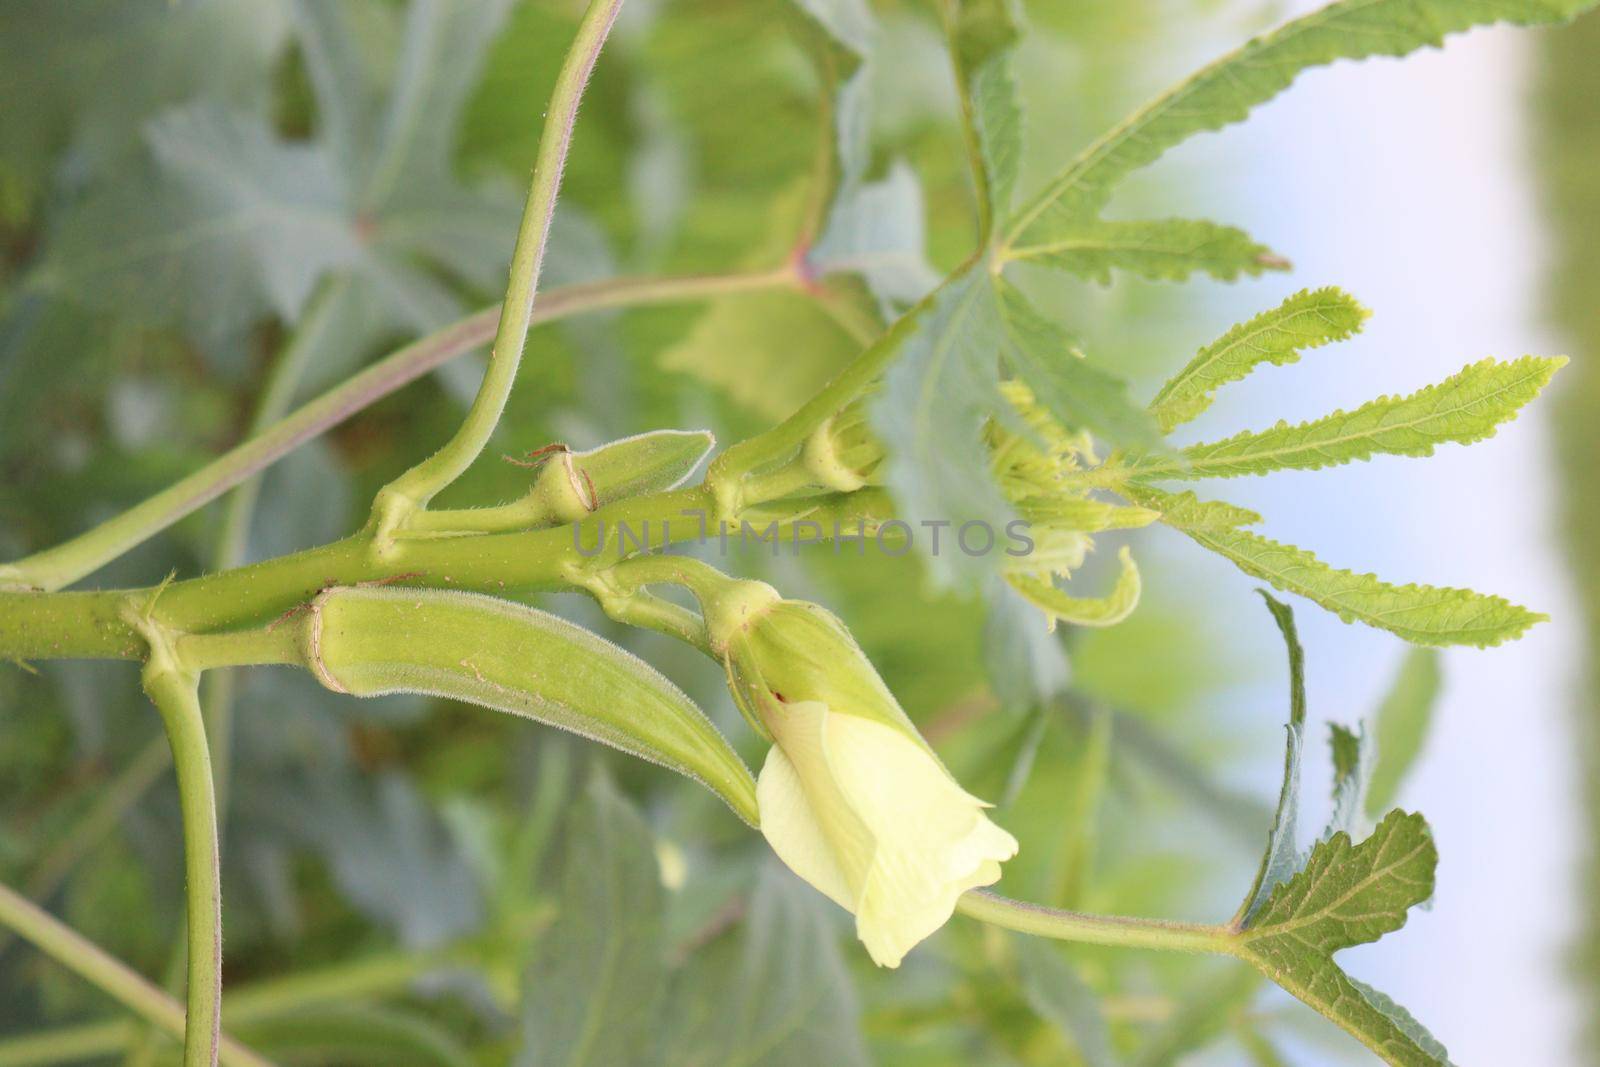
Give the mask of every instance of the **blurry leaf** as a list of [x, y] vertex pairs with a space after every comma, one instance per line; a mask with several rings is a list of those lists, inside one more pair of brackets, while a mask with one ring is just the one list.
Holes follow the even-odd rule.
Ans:
[[1489, 647], [1521, 635], [1528, 627], [1547, 618], [1499, 598], [1466, 590], [1415, 584], [1395, 587], [1373, 576], [1333, 568], [1305, 550], [1276, 542], [1217, 521], [1220, 515], [1232, 522], [1243, 509], [1221, 512], [1208, 502], [1190, 501], [1186, 507], [1167, 510], [1161, 501], [1178, 499], [1143, 488], [1132, 495], [1143, 505], [1164, 510], [1162, 521], [1233, 562], [1246, 573], [1267, 581], [1278, 589], [1304, 596], [1338, 615], [1345, 622], [1359, 621], [1395, 634], [1417, 645]]
[[950, 6], [954, 23], [949, 28], [960, 92], [966, 99], [977, 140], [974, 170], [981, 178], [979, 193], [987, 198], [990, 217], [1003, 220], [1008, 211], [1021, 158], [1022, 144], [1022, 115], [1009, 57], [1021, 33], [1011, 0], [958, 0]]
[[1054, 1025], [1077, 1051], [1085, 1067], [1111, 1067], [1117, 1062], [1112, 1052], [1109, 1031], [1095, 995], [1054, 943], [1039, 938], [1020, 937], [1010, 939], [1017, 954], [1020, 981], [1026, 1001], [1039, 1016]]
[[406, 945], [413, 947], [437, 946], [474, 930], [482, 920], [482, 897], [462, 847], [408, 779], [387, 773], [372, 786], [325, 777], [316, 783], [315, 816], [306, 828], [325, 858], [342, 892], [367, 915], [391, 926]]
[[866, 1066], [870, 1061], [859, 1028], [859, 1014], [852, 981], [838, 948], [836, 915], [826, 903], [774, 863], [764, 863], [750, 899], [747, 916], [737, 937], [725, 937], [697, 954], [673, 983], [661, 1059], [648, 1061], [678, 1067], [702, 1067], [714, 1064], [745, 1064], [755, 1067]]
[[728, 295], [715, 300], [681, 340], [659, 353], [661, 368], [686, 374], [726, 392], [737, 404], [774, 422], [791, 414], [835, 374], [859, 349], [852, 339], [808, 297], [788, 291]]
[[656, 1034], [665, 972], [662, 940], [663, 891], [653, 835], [640, 817], [602, 776], [596, 775], [567, 823], [567, 843], [558, 898], [559, 916], [534, 951], [523, 986], [521, 1049], [514, 1061], [520, 1067], [591, 1064], [622, 1065], [650, 1063], [648, 1052]]
[[1262, 591], [1262, 596], [1283, 636], [1288, 652], [1290, 698], [1284, 771], [1277, 807], [1267, 846], [1253, 884], [1240, 908], [1235, 923], [1247, 923], [1264, 907], [1275, 890], [1301, 870], [1305, 859], [1297, 844], [1300, 775], [1306, 714], [1303, 649], [1300, 645], [1291, 608]]
[[817, 274], [854, 273], [861, 275], [877, 298], [888, 307], [903, 307], [919, 300], [938, 284], [939, 278], [925, 258], [924, 205], [915, 173], [903, 163], [896, 163], [882, 181], [843, 186], [834, 201], [823, 234], [807, 255], [807, 262]]
[[1040, 619], [1036, 609], [1008, 584], [997, 580], [989, 586], [984, 637], [985, 661], [990, 682], [1003, 707], [1010, 711], [1033, 707], [1063, 692], [1069, 680], [1069, 670], [1065, 651], [1058, 636]]
[[1321, 838], [1325, 840], [1337, 832], [1343, 831], [1359, 841], [1370, 829], [1366, 814], [1368, 803], [1367, 792], [1372, 770], [1372, 748], [1363, 729], [1353, 730], [1334, 722], [1330, 727], [1330, 744], [1333, 766], [1332, 814]]
[[876, 30], [871, 10], [865, 0], [795, 0], [796, 5], [827, 31], [837, 42], [858, 56], [865, 56], [870, 53]]
[[268, 470], [263, 479], [259, 510], [272, 521], [256, 521], [250, 535], [249, 552], [243, 562], [272, 558], [326, 544], [352, 533], [353, 496], [346, 471], [336, 462], [325, 442], [309, 441]]
[[1232, 1017], [1247, 1007], [1262, 985], [1260, 975], [1250, 968], [1234, 962], [1207, 969], [1180, 999], [1173, 1016], [1151, 1031], [1129, 1061], [1131, 1067], [1171, 1067], [1188, 1062], [1188, 1054], [1207, 1046], [1226, 1030]]
[[279, 142], [263, 122], [206, 104], [167, 113], [147, 127], [153, 169], [135, 173], [81, 206], [65, 220], [32, 284], [44, 291], [72, 294], [99, 306], [133, 311], [150, 320], [182, 315], [195, 335], [217, 343], [267, 311], [292, 319], [300, 313], [322, 271], [353, 266], [364, 254], [344, 209], [348, 186], [323, 148]]
[[[885, 374], [881, 391], [871, 409], [873, 425], [889, 449], [887, 479], [902, 519], [912, 524], [945, 521], [954, 529], [967, 522], [987, 523], [990, 530], [1001, 530], [1012, 513], [989, 473], [989, 456], [981, 435], [990, 415], [1002, 409], [993, 354], [999, 343], [999, 320], [993, 291], [983, 270], [975, 270], [953, 277], [877, 343], [899, 347], [898, 357]], [[931, 572], [948, 585], [986, 563], [992, 571], [994, 560], [977, 560], [949, 551], [928, 558]]]
[[1403, 397], [1380, 397], [1347, 413], [1339, 411], [1320, 419], [1294, 425], [1281, 422], [1269, 430], [1241, 433], [1222, 441], [1189, 446], [1176, 457], [1135, 464], [1135, 477], [1188, 479], [1262, 474], [1283, 469], [1316, 470], [1382, 454], [1427, 457], [1439, 443], [1471, 444], [1492, 437], [1500, 424], [1510, 420], [1543, 389], [1566, 358], [1529, 357], [1503, 363], [1488, 359], [1472, 365], [1444, 381]]
[[1149, 406], [1166, 431], [1192, 419], [1209, 407], [1219, 386], [1242, 379], [1262, 363], [1281, 365], [1295, 362], [1303, 350], [1346, 339], [1359, 331], [1369, 312], [1341, 289], [1331, 287], [1300, 291], [1278, 306], [1234, 327], [1201, 351], [1160, 389]]
[[1396, 810], [1387, 816], [1368, 839], [1357, 845], [1342, 831], [1316, 846], [1299, 874], [1276, 889], [1264, 908], [1238, 932], [1235, 953], [1261, 970], [1267, 977], [1347, 1030], [1391, 1064], [1407, 1067], [1439, 1067], [1446, 1062], [1441, 1045], [1422, 1030], [1415, 1020], [1382, 994], [1370, 997], [1330, 959], [1340, 949], [1372, 941], [1404, 925], [1408, 909], [1432, 896], [1437, 855], [1429, 830], [1421, 816]]
[[1375, 762], [1368, 787], [1365, 814], [1375, 820], [1393, 804], [1403, 780], [1422, 750], [1440, 690], [1441, 676], [1438, 652], [1429, 649], [1415, 648], [1408, 651], [1376, 714], [1375, 723]]
[[[468, 189], [450, 174], [456, 121], [509, 1], [451, 5], [414, 0], [408, 11], [385, 103], [374, 97], [372, 66], [355, 14], [377, 17], [364, 5], [334, 12], [328, 5], [303, 5], [296, 19], [319, 104], [319, 139], [308, 144], [281, 140], [263, 117], [206, 103], [168, 112], [145, 129], [149, 161], [69, 213], [31, 285], [159, 322], [180, 316], [204, 343], [215, 347], [264, 314], [296, 319], [321, 274], [336, 269], [354, 272], [394, 325], [420, 331], [458, 316], [461, 301], [421, 264], [427, 263], [484, 290], [499, 287], [509, 257], [517, 214], [516, 194], [499, 187]], [[370, 141], [361, 135], [376, 124], [379, 132]]]
[[1426, 45], [1442, 43], [1445, 34], [1496, 21], [1531, 24], [1561, 21], [1590, 5], [1590, 0], [1341, 0], [1256, 38], [1182, 82], [1103, 135], [1020, 211], [1008, 242], [1023, 247], [1047, 242], [1063, 229], [1098, 214], [1119, 182], [1129, 173], [1156, 160], [1170, 148], [1197, 133], [1221, 128], [1245, 118], [1253, 107], [1285, 90], [1302, 70], [1346, 58], [1404, 54]]
[[1289, 263], [1239, 229], [1203, 220], [1175, 219], [1131, 221], [1091, 219], [1035, 236], [1039, 243], [1007, 249], [1005, 257], [1050, 266], [1108, 285], [1113, 270], [1125, 270], [1149, 280], [1184, 281], [1198, 272], [1229, 282], [1242, 275], [1257, 276], [1267, 270], [1284, 270]]
[[354, 1003], [306, 1005], [262, 1021], [254, 1021], [236, 1028], [242, 1040], [272, 1056], [295, 1062], [337, 1063], [345, 1067], [409, 1067], [472, 1067], [477, 1061], [445, 1028], [420, 1016], [415, 1010]]
[[209, 0], [205, 3], [175, 4], [167, 0], [12, 0], [0, 5], [0, 98], [9, 102], [0, 131], [0, 168], [18, 177], [28, 198], [45, 184], [65, 149], [74, 183], [96, 176], [111, 162], [121, 159], [137, 140], [142, 122], [166, 107], [199, 98], [248, 106], [265, 102], [270, 67], [276, 59], [287, 29], [280, 4], [253, 0]]

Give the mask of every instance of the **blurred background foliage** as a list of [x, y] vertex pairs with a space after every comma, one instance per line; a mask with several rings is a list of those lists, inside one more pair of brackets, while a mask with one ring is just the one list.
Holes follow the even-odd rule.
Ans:
[[[894, 972], [875, 971], [850, 938], [846, 917], [776, 865], [761, 842], [693, 784], [528, 723], [416, 697], [350, 702], [287, 670], [255, 668], [237, 678], [223, 840], [229, 1031], [287, 1064], [1175, 1064], [1319, 1062], [1360, 1055], [1328, 1027], [1232, 962], [1026, 942], [958, 920]], [[581, 9], [566, 0], [351, 0], [296, 8], [285, 0], [12, 0], [0, 8], [0, 557], [12, 558], [79, 532], [197, 467], [244, 436], [276, 355], [313, 308], [328, 316], [296, 392], [308, 398], [396, 345], [497, 298], [545, 101]], [[1282, 669], [1239, 662], [1194, 596], [1151, 580], [1141, 612], [1121, 628], [1027, 638], [1035, 653], [1020, 664], [1016, 611], [930, 593], [913, 559], [868, 562], [816, 546], [798, 556], [750, 550], [733, 565], [840, 612], [922, 729], [1024, 847], [1004, 879], [1010, 895], [1062, 906], [1193, 919], [1228, 910], [1267, 831], [1266, 778], [1239, 768], [1274, 763], [1282, 705], [1217, 718], [1236, 680]], [[782, 263], [806, 225], [836, 56], [791, 0], [638, 0], [626, 9], [585, 101], [548, 260], [547, 285], [627, 275], [717, 272]], [[182, 908], [181, 837], [159, 727], [127, 664], [0, 669], [0, 875], [144, 974], [171, 977]], [[449, 492], [453, 503], [490, 503], [519, 493], [527, 473], [498, 459], [559, 439], [580, 448], [656, 427], [711, 427], [728, 443], [782, 415], [769, 391], [752, 406], [741, 380], [780, 382], [795, 404], [853, 353], [851, 337], [811, 300], [770, 292], [590, 316], [537, 330], [492, 455]], [[1162, 84], [1278, 17], [1271, 2], [1032, 0], [1019, 73], [1038, 156], [1024, 160], [1026, 188]], [[879, 0], [886, 62], [872, 69], [870, 180], [899, 184], [901, 236], [946, 270], [970, 250], [973, 215], [948, 66], [929, 2]], [[276, 555], [347, 534], [378, 485], [438, 445], [458, 419], [482, 365], [472, 356], [380, 403], [276, 466], [266, 477], [244, 558]], [[173, 1062], [176, 1046], [142, 1033], [97, 992], [8, 938], [0, 947], [0, 1064]], [[1195, 340], [1182, 326], [1196, 290], [1123, 280], [1109, 289], [1050, 281], [1048, 306], [1136, 382], [1172, 369]], [[1567, 251], [1553, 297], [1576, 342], [1600, 349], [1593, 274], [1600, 114], [1549, 106], [1546, 175]], [[1592, 373], [1567, 391], [1563, 431], [1576, 568], [1600, 603], [1593, 462], [1600, 389]], [[736, 737], [743, 735], [717, 669], [661, 637], [619, 629], [577, 597], [544, 602], [657, 663]], [[147, 583], [212, 565], [222, 512], [214, 505], [99, 573], [97, 584]], [[1599, 20], [1549, 42], [1548, 100], [1595, 99]], [[1397, 679], [1387, 722], [1419, 724], [1438, 682], [1431, 659], [1412, 657]], [[1135, 202], [1192, 179], [1178, 164], [1129, 190]], [[1051, 700], [1018, 681], [1023, 669], [1056, 671]], [[1589, 766], [1599, 757], [1590, 696], [1584, 708]], [[344, 39], [320, 26], [335, 10], [355, 31]], [[871, 297], [843, 282], [843, 297], [871, 313]]]

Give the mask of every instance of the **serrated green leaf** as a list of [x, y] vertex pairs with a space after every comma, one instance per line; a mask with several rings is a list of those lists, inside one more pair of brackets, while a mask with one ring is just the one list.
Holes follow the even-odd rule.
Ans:
[[1300, 776], [1307, 706], [1304, 677], [1304, 656], [1291, 609], [1265, 592], [1260, 592], [1283, 637], [1287, 650], [1289, 674], [1289, 715], [1283, 776], [1273, 823], [1258, 871], [1235, 919], [1236, 923], [1248, 924], [1266, 903], [1273, 892], [1301, 869], [1304, 860], [1297, 842]]
[[1095, 994], [1063, 956], [1058, 946], [1044, 939], [1032, 938], [1012, 938], [1012, 944], [1017, 954], [1018, 974], [1024, 997], [1037, 1015], [1052, 1024], [1075, 1049], [1085, 1067], [1111, 1067], [1116, 1061], [1112, 1052], [1109, 1030]]
[[1246, 118], [1251, 109], [1287, 88], [1302, 70], [1346, 58], [1405, 54], [1423, 46], [1440, 44], [1446, 34], [1501, 20], [1524, 25], [1562, 21], [1591, 5], [1591, 0], [1341, 0], [1260, 36], [1185, 80], [1106, 133], [1051, 182], [1018, 214], [1005, 243], [1019, 248], [1040, 243], [1072, 222], [1096, 216], [1122, 178], [1198, 132], [1218, 129]]
[[1015, 287], [998, 275], [993, 280], [997, 315], [1006, 361], [1031, 390], [1035, 398], [1067, 428], [1092, 430], [1118, 445], [1153, 445], [1160, 439], [1153, 419], [1129, 399], [1126, 382], [1089, 364], [1063, 329], [1040, 314]]
[[1434, 1057], [1439, 1063], [1449, 1064], [1448, 1052], [1444, 1045], [1436, 1038], [1402, 1006], [1380, 991], [1357, 979], [1347, 978], [1348, 982], [1375, 1008], [1389, 1019], [1408, 1039], [1419, 1047], [1424, 1054]]
[[1371, 458], [1375, 454], [1427, 457], [1442, 443], [1471, 444], [1493, 436], [1498, 426], [1510, 420], [1543, 389], [1555, 372], [1568, 361], [1563, 357], [1525, 357], [1507, 363], [1488, 359], [1469, 366], [1444, 381], [1403, 397], [1380, 397], [1348, 413], [1339, 411], [1318, 420], [1292, 425], [1283, 422], [1264, 432], [1246, 431], [1225, 440], [1191, 446], [1175, 457], [1134, 464], [1135, 477], [1170, 478], [1199, 478], [1256, 475], [1284, 469], [1313, 470]]
[[541, 938], [528, 968], [521, 1011], [523, 1041], [514, 1062], [520, 1067], [576, 1067], [581, 1064], [627, 1064], [649, 1062], [666, 973], [662, 935], [664, 895], [653, 835], [638, 814], [602, 776], [596, 775], [568, 823], [568, 840], [558, 898], [559, 918]]
[[1047, 579], [1023, 574], [1006, 574], [1006, 581], [1026, 600], [1044, 614], [1051, 629], [1060, 621], [1074, 626], [1103, 627], [1114, 625], [1126, 619], [1137, 607], [1142, 588], [1140, 574], [1129, 549], [1125, 545], [1119, 552], [1119, 575], [1112, 592], [1102, 597], [1076, 597], [1064, 592]]
[[1237, 325], [1204, 349], [1160, 388], [1150, 406], [1165, 432], [1194, 418], [1210, 406], [1217, 388], [1242, 379], [1262, 363], [1280, 365], [1297, 362], [1301, 351], [1348, 338], [1360, 330], [1369, 312], [1341, 289], [1330, 287], [1296, 293], [1279, 306]]
[[[1221, 523], [1202, 525], [1211, 516], [1210, 505], [1197, 503], [1183, 511], [1165, 511], [1162, 521], [1233, 562], [1246, 573], [1266, 581], [1278, 589], [1306, 597], [1338, 615], [1345, 622], [1359, 621], [1395, 634], [1417, 645], [1490, 647], [1519, 636], [1531, 626], [1548, 618], [1499, 598], [1463, 589], [1413, 584], [1399, 587], [1379, 580], [1376, 576], [1333, 568], [1309, 552]], [[1141, 503], [1158, 507], [1157, 498], [1140, 491]], [[1198, 514], [1200, 522], [1186, 521], [1186, 514]]]
[[1228, 530], [1259, 523], [1263, 520], [1259, 513], [1224, 502], [1200, 500], [1191, 489], [1175, 494], [1136, 484], [1119, 487], [1119, 492], [1141, 506], [1158, 511], [1160, 515], [1159, 520], [1175, 528], [1185, 530]]
[[1442, 1049], [1388, 999], [1373, 1000], [1331, 960], [1336, 951], [1374, 940], [1404, 925], [1408, 909], [1432, 896], [1437, 853], [1423, 817], [1394, 810], [1359, 846], [1343, 831], [1316, 846], [1302, 871], [1277, 889], [1253, 922], [1239, 930], [1234, 951], [1273, 981], [1351, 1033], [1388, 1062], [1399, 1067], [1443, 1067]]
[[1182, 281], [1197, 273], [1232, 282], [1241, 275], [1256, 276], [1268, 270], [1288, 270], [1288, 262], [1238, 228], [1202, 220], [1170, 219], [1132, 221], [1088, 219], [1046, 231], [1041, 226], [1029, 231], [1034, 243], [1008, 248], [1003, 257], [1061, 269], [1104, 285], [1110, 283], [1113, 270], [1124, 270], [1151, 280]]
[[1409, 649], [1375, 716], [1375, 762], [1368, 787], [1366, 810], [1368, 817], [1375, 819], [1394, 802], [1401, 783], [1422, 749], [1441, 687], [1440, 656], [1434, 649]]

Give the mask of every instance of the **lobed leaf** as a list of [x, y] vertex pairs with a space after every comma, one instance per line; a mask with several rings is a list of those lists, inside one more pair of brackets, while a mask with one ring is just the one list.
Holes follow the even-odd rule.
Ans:
[[[1397, 587], [1371, 575], [1333, 568], [1307, 551], [1215, 521], [1214, 505], [1197, 503], [1164, 511], [1162, 521], [1235, 563], [1241, 570], [1278, 588], [1310, 599], [1338, 615], [1344, 622], [1358, 621], [1391, 632], [1417, 645], [1490, 647], [1517, 637], [1534, 624], [1548, 618], [1504, 600], [1463, 589], [1415, 584]], [[1140, 503], [1159, 509], [1165, 496], [1145, 489], [1136, 493]], [[1199, 521], [1186, 521], [1187, 516], [1198, 514]]]
[[1407, 1067], [1439, 1067], [1446, 1063], [1442, 1049], [1409, 1015], [1380, 994], [1369, 995], [1332, 961], [1333, 952], [1372, 941], [1404, 925], [1408, 909], [1432, 896], [1437, 852], [1423, 817], [1398, 811], [1391, 812], [1366, 840], [1357, 845], [1342, 831], [1316, 846], [1302, 871], [1277, 889], [1252, 922], [1240, 927], [1234, 952], [1258, 968], [1267, 977], [1347, 1030], [1390, 1063]]
[[1257, 475], [1284, 469], [1312, 470], [1370, 458], [1377, 453], [1426, 458], [1441, 443], [1471, 444], [1493, 436], [1499, 425], [1509, 421], [1542, 390], [1566, 357], [1524, 357], [1507, 363], [1488, 359], [1467, 367], [1444, 381], [1404, 397], [1380, 397], [1348, 413], [1340, 411], [1314, 421], [1292, 425], [1282, 422], [1267, 431], [1241, 433], [1225, 440], [1191, 446], [1176, 457], [1133, 466], [1135, 477], [1197, 478]]
[[1202, 348], [1190, 362], [1162, 386], [1149, 406], [1166, 432], [1190, 420], [1208, 408], [1219, 386], [1242, 379], [1263, 363], [1282, 365], [1297, 361], [1301, 351], [1348, 338], [1360, 330], [1369, 312], [1341, 289], [1328, 287], [1298, 292], [1276, 307], [1232, 328], [1218, 340]]
[[1184, 281], [1197, 272], [1230, 282], [1242, 275], [1256, 276], [1268, 270], [1287, 270], [1288, 262], [1238, 228], [1203, 220], [1175, 219], [1125, 221], [1121, 220], [1086, 219], [1066, 221], [1050, 228], [1037, 227], [1029, 232], [1032, 243], [1006, 249], [1003, 258], [1039, 263], [1108, 285], [1113, 269], [1125, 270], [1151, 280]]
[[1170, 148], [1199, 132], [1218, 129], [1246, 118], [1251, 109], [1287, 88], [1301, 71], [1340, 59], [1403, 55], [1424, 46], [1441, 44], [1447, 34], [1499, 21], [1526, 25], [1562, 21], [1591, 6], [1592, 0], [1341, 0], [1256, 38], [1175, 86], [1100, 138], [1042, 190], [1017, 216], [1004, 243], [1017, 248], [1038, 244], [1070, 221], [1095, 217], [1125, 175], [1158, 159]]

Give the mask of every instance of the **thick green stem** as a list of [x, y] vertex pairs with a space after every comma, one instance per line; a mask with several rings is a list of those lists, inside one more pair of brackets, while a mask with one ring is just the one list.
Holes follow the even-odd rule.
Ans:
[[[702, 486], [618, 500], [575, 525], [533, 531], [402, 542], [392, 564], [373, 559], [364, 536], [214, 575], [170, 583], [161, 590], [41, 593], [0, 591], [0, 659], [142, 659], [146, 644], [121, 614], [127, 598], [155, 599], [149, 613], [156, 621], [185, 634], [210, 634], [273, 623], [329, 586], [393, 581], [424, 587], [476, 590], [503, 596], [507, 590], [571, 588], [569, 569], [576, 560], [597, 568], [639, 549], [622, 535], [625, 526], [633, 535], [648, 535], [650, 547], [717, 537], [719, 521], [728, 519], [708, 487]], [[829, 533], [834, 522], [848, 533], [860, 527], [870, 534], [881, 517], [892, 514], [886, 494], [878, 488], [820, 497], [789, 513], [762, 516], [779, 521], [779, 534], [809, 522]], [[276, 657], [235, 662], [282, 662]]]
[[513, 253], [508, 285], [495, 338], [482, 384], [460, 428], [445, 446], [380, 491], [372, 515], [376, 546], [380, 553], [388, 552], [394, 536], [416, 509], [425, 507], [435, 495], [461, 475], [482, 452], [497, 425], [514, 383], [530, 326], [545, 247], [578, 110], [585, 88], [623, 0], [592, 0], [562, 66], [547, 111], [528, 199]]
[[184, 1067], [212, 1067], [217, 1061], [220, 1036], [222, 967], [221, 934], [220, 854], [212, 770], [198, 694], [198, 675], [182, 667], [160, 633], [150, 627], [151, 656], [143, 673], [144, 688], [162, 715], [176, 768], [185, 851], [188, 952]]
[[968, 891], [959, 899], [957, 910], [971, 918], [1017, 932], [1063, 940], [1092, 944], [1226, 955], [1232, 954], [1232, 937], [1227, 928], [1221, 926], [1070, 912], [1016, 901], [985, 891]]
[[[41, 951], [100, 989], [127, 1008], [175, 1037], [182, 1037], [185, 1031], [185, 1013], [181, 1006], [127, 966], [7, 887], [0, 885], [0, 924], [15, 931]], [[272, 1067], [268, 1061], [229, 1038], [220, 1041], [219, 1061], [226, 1067]]]

